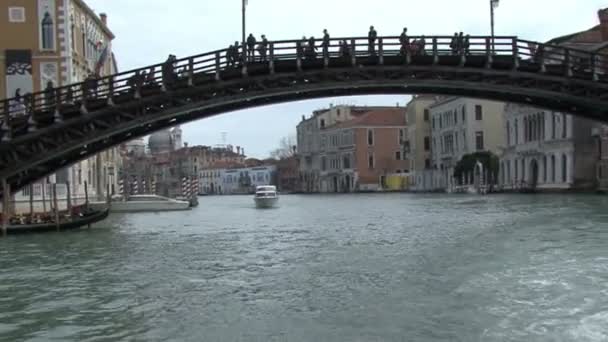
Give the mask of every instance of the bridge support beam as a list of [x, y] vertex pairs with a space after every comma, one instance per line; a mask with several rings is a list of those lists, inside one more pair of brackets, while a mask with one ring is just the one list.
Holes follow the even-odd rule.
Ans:
[[517, 70], [519, 69], [519, 55], [517, 42], [517, 38], [513, 38], [512, 41], [512, 47], [513, 61], [512, 70], [516, 71]]
[[384, 60], [383, 43], [383, 39], [381, 38], [379, 38], [378, 43], [378, 64], [380, 65], [384, 65]]
[[275, 74], [274, 55], [274, 43], [270, 43], [269, 50], [269, 71], [271, 75]]
[[190, 87], [194, 86], [194, 61], [192, 57], [188, 59], [188, 86]]
[[491, 47], [491, 40], [490, 38], [486, 38], [486, 43], [485, 41], [486, 47], [486, 61], [485, 68], [490, 69], [492, 68], [493, 62], [493, 55]]
[[438, 44], [437, 38], [433, 38], [432, 40], [433, 58], [433, 65], [437, 65], [439, 63]]
[[567, 77], [571, 77], [573, 76], [572, 69], [572, 65], [571, 61], [572, 61], [570, 49], [566, 49], [568, 48], [564, 49], [564, 67], [565, 65], [564, 75]]
[[357, 63], [356, 52], [356, 43], [355, 39], [351, 39], [350, 46], [351, 44], [351, 65], [354, 67], [356, 67]]
[[[108, 79], [108, 88], [107, 105], [112, 107], [115, 105], [113, 100], [114, 90], [114, 77], [112, 76], [111, 75]], [[143, 82], [143, 80], [140, 81]]]
[[221, 65], [220, 63], [221, 57], [219, 52], [218, 51], [215, 55], [215, 80], [217, 81], [221, 81]]
[[0, 124], [0, 130], [2, 133], [2, 142], [9, 142], [11, 139], [10, 117], [10, 103], [9, 99], [4, 101], [3, 112], [3, 122], [1, 126]]
[[596, 82], [599, 80], [599, 76], [597, 70], [597, 56], [594, 52], [591, 56], [591, 65], [592, 79], [595, 83]]

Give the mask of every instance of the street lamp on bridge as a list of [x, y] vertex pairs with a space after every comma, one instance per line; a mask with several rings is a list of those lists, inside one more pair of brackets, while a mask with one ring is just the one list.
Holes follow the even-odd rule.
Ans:
[[494, 38], [495, 34], [494, 33], [494, 11], [499, 5], [499, 0], [490, 0], [490, 6], [491, 12], [490, 10], [491, 18], [491, 31], [492, 49], [493, 54], [495, 50]]
[[244, 49], [246, 42], [246, 7], [248, 4], [248, 0], [242, 0], [242, 43], [243, 49]]

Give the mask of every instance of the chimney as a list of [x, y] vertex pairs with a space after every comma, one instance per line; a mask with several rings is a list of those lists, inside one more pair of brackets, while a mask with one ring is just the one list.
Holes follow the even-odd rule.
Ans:
[[105, 13], [100, 13], [99, 15], [102, 22], [106, 27], [107, 25], [107, 14]]
[[608, 41], [608, 8], [606, 8], [598, 11], [598, 15], [600, 23], [600, 28], [602, 41]]
[[241, 150], [242, 156], [245, 156], [245, 150], [243, 147]]
[[305, 115], [302, 115], [302, 121], [305, 121], [306, 120]]
[[238, 146], [236, 147], [237, 151], [237, 155], [240, 155], [240, 148], [241, 150], [240, 146]]
[[188, 143], [186, 142], [184, 142], [184, 147], [187, 148], [188, 147]]

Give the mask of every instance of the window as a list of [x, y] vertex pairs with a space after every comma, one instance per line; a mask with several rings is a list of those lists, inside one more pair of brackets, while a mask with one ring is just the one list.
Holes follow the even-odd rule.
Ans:
[[565, 183], [567, 182], [567, 157], [564, 153], [564, 155], [562, 155], [562, 182]]
[[325, 121], [326, 120], [322, 119], [320, 121], [320, 126], [321, 128], [325, 128]]
[[375, 155], [371, 154], [368, 157], [368, 168], [370, 169], [374, 169], [375, 164], [374, 161], [374, 156]]
[[528, 141], [528, 121], [527, 117], [524, 117], [523, 122], [524, 130], [524, 134], [523, 141], [524, 143]]
[[435, 123], [436, 123], [435, 117], [434, 119], [433, 117], [432, 124], [432, 128], [435, 129], [436, 127]]
[[429, 109], [424, 109], [424, 122], [428, 122], [429, 120], [430, 112], [429, 114]]
[[9, 22], [14, 23], [24, 23], [25, 21], [25, 8], [23, 7], [9, 7], [8, 10], [9, 18]]
[[395, 158], [397, 161], [401, 160], [401, 151], [397, 151], [395, 154]]
[[426, 136], [425, 138], [424, 136], [424, 151], [430, 151], [430, 137]]
[[483, 151], [484, 149], [484, 136], [482, 131], [478, 131], [477, 133], [476, 131], [476, 147], [477, 151]]
[[458, 123], [457, 112], [455, 109], [453, 112], [453, 120], [454, 120], [453, 124], [456, 125]]
[[401, 170], [399, 169], [397, 169], [396, 172], [397, 174], [401, 174]]
[[49, 12], [45, 12], [44, 17], [41, 22], [42, 42], [42, 49], [46, 49], [50, 50], [54, 49], [54, 25], [53, 20]]
[[547, 182], [547, 157], [545, 156], [543, 156], [543, 174], [542, 181], [543, 183]]
[[351, 167], [350, 159], [350, 155], [348, 154], [347, 154], [343, 156], [343, 168], [346, 169], [350, 169]]
[[425, 169], [430, 169], [431, 167], [431, 163], [430, 159], [425, 159]]
[[464, 123], [466, 120], [466, 113], [465, 106], [463, 106], [462, 109], [462, 122]]
[[552, 155], [551, 158], [551, 182], [554, 183], [555, 183], [556, 178], [555, 165], [556, 160], [555, 159], [555, 155]]
[[552, 115], [552, 139], [556, 139], [556, 115], [554, 112]]
[[321, 158], [321, 170], [324, 171], [327, 169], [327, 160], [325, 156], [324, 156], [322, 157]]
[[510, 122], [507, 122], [507, 128], [506, 126], [507, 136], [507, 146], [510, 146], [511, 144], [511, 129]]
[[404, 140], [405, 136], [405, 129], [399, 129], [399, 142], [397, 143], [402, 144], [403, 144], [405, 139]]
[[562, 118], [563, 122], [562, 129], [562, 137], [563, 139], [567, 138], [567, 116], [564, 114]]
[[475, 116], [477, 121], [479, 121], [483, 120], [482, 106], [480, 105], [476, 105], [475, 108]]
[[514, 162], [514, 169], [515, 181], [517, 182], [519, 179], [519, 163], [517, 159], [515, 159]]
[[442, 129], [443, 125], [443, 118], [441, 114], [439, 117], [439, 129]]
[[518, 121], [516, 118], [514, 122], [514, 126], [515, 140], [514, 138], [515, 145], [517, 145], [519, 141], [519, 138]]
[[374, 134], [373, 130], [369, 129], [368, 128], [367, 134], [368, 146], [373, 146], [374, 144]]

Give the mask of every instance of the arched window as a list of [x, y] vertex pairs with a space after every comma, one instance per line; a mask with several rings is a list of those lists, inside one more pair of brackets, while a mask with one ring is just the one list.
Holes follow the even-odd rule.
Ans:
[[532, 116], [530, 122], [531, 129], [530, 130], [530, 141], [535, 141], [536, 139], [536, 117], [534, 116]]
[[508, 120], [506, 129], [507, 131], [507, 146], [510, 146], [511, 144], [511, 128], [510, 123]]
[[565, 113], [562, 118], [563, 123], [562, 124], [562, 138], [567, 138], [567, 116]]
[[514, 124], [515, 140], [515, 141], [516, 146], [519, 142], [519, 138], [518, 121], [519, 120], [515, 119]]
[[567, 182], [567, 157], [564, 153], [562, 156], [562, 182], [565, 183]]
[[44, 17], [41, 22], [42, 42], [42, 49], [54, 49], [54, 32], [53, 21], [49, 12], [45, 12]]
[[528, 119], [529, 118], [525, 117], [523, 122], [524, 130], [523, 141], [525, 144], [528, 140]]
[[555, 183], [556, 179], [556, 171], [555, 173], [556, 160], [555, 155], [552, 155], [551, 158], [551, 182], [554, 183]]
[[545, 117], [545, 113], [543, 112], [541, 115], [541, 123], [542, 121], [541, 130], [541, 139], [543, 140], [545, 139], [546, 125]]

